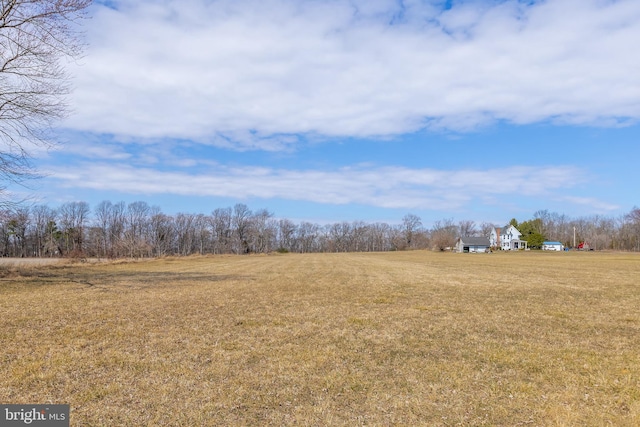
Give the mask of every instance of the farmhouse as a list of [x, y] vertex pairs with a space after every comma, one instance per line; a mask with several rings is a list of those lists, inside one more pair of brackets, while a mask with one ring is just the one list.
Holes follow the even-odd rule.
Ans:
[[485, 253], [489, 252], [490, 244], [489, 240], [485, 237], [461, 237], [457, 240], [455, 250], [460, 253]]
[[[498, 246], [503, 250], [512, 250], [527, 249], [527, 241], [519, 239], [522, 235], [516, 227], [512, 225], [508, 225], [500, 229], [496, 230], [500, 230], [498, 243], [500, 243], [495, 245]], [[493, 236], [493, 230], [492, 233]]]
[[553, 241], [545, 241], [542, 246], [542, 250], [555, 251], [562, 251], [564, 250], [564, 246], [561, 242]]

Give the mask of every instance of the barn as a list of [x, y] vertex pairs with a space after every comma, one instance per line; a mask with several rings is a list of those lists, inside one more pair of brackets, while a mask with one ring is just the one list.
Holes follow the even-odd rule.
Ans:
[[489, 239], [485, 237], [462, 237], [457, 240], [455, 250], [456, 248], [456, 252], [463, 253], [488, 253], [490, 245]]

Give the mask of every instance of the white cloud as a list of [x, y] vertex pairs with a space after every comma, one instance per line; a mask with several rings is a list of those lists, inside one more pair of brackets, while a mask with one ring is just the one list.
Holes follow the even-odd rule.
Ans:
[[640, 56], [636, 54], [640, 31], [640, 1], [554, 0], [527, 5], [517, 1], [464, 3], [445, 12], [424, 1], [358, 0], [323, 0], [302, 2], [291, 0], [165, 0], [117, 1], [118, 10], [96, 4], [94, 17], [87, 26], [90, 46], [83, 65], [74, 70], [77, 77], [72, 101], [75, 113], [66, 123], [70, 129], [138, 138], [174, 138], [191, 139], [231, 148], [282, 150], [297, 142], [292, 135], [309, 133], [324, 136], [391, 136], [427, 128], [466, 130], [499, 120], [521, 124], [549, 120], [565, 123], [611, 125], [640, 119], [640, 73]]
[[132, 194], [163, 194], [187, 196], [213, 196], [240, 199], [253, 198], [294, 200], [339, 205], [352, 203], [370, 206], [389, 208], [420, 209], [443, 211], [459, 209], [481, 199], [486, 206], [488, 199], [507, 200], [517, 197], [548, 196], [576, 186], [584, 181], [584, 175], [580, 170], [570, 167], [548, 167], [544, 168], [520, 167], [486, 170], [458, 170], [412, 169], [404, 167], [349, 167], [331, 171], [313, 170], [287, 170], [262, 167], [231, 167], [216, 165], [208, 174], [196, 174], [135, 168], [127, 164], [95, 164], [77, 165], [71, 170], [67, 168], [50, 168], [49, 173], [64, 187], [80, 188], [102, 191], [117, 191]]
[[132, 157], [131, 154], [126, 152], [122, 145], [111, 144], [105, 141], [98, 141], [90, 139], [82, 142], [76, 141], [68, 141], [63, 145], [54, 146], [55, 151], [64, 150], [64, 154], [70, 154], [87, 158], [103, 160], [113, 160], [115, 161], [128, 159]]
[[589, 212], [610, 213], [620, 209], [621, 206], [609, 203], [590, 197], [584, 197], [568, 196], [563, 198], [560, 200], [576, 205], [583, 207]]

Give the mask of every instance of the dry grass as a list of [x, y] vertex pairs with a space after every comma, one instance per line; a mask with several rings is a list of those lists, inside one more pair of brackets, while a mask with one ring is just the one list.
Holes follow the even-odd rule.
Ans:
[[633, 254], [581, 253], [446, 254], [423, 252], [376, 254], [327, 254], [169, 259], [131, 263], [83, 264], [25, 268], [0, 280], [0, 403], [71, 403], [72, 425], [107, 426], [294, 425], [568, 425], [640, 425], [640, 256]]

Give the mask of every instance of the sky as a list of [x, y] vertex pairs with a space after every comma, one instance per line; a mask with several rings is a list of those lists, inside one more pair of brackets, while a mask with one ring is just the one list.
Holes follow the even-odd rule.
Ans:
[[142, 200], [169, 213], [207, 213], [242, 202], [254, 210], [265, 208], [281, 218], [322, 223], [341, 221], [399, 222], [406, 213], [418, 215], [426, 226], [444, 218], [503, 224], [514, 218], [523, 221], [544, 209], [575, 217], [596, 215], [621, 216], [640, 204], [638, 161], [640, 157], [640, 2], [636, 0], [451, 0], [96, 0], [83, 27], [87, 45], [84, 57], [66, 66], [73, 77], [69, 117], [58, 125], [56, 148], [38, 154], [34, 162], [44, 177], [29, 186], [39, 202], [53, 206], [72, 201], [86, 201], [93, 207], [103, 200], [132, 202]]

